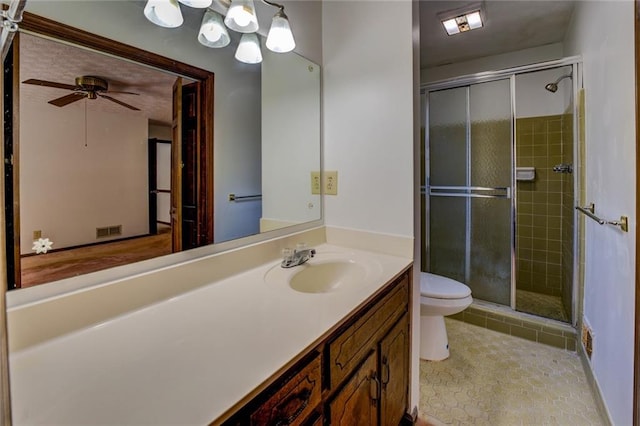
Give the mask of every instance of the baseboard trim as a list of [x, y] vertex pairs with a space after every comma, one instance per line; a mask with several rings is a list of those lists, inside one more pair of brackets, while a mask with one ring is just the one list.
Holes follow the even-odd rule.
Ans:
[[593, 394], [595, 401], [597, 410], [600, 414], [603, 420], [607, 426], [613, 426], [613, 424], [610, 413], [605, 403], [597, 380], [592, 370], [590, 361], [581, 342], [578, 342], [577, 352], [580, 358], [588, 382]]

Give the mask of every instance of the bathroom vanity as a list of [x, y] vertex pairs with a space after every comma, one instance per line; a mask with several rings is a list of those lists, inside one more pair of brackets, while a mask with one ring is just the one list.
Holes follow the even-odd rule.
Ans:
[[303, 424], [319, 425], [323, 424], [340, 425], [399, 425], [407, 410], [409, 379], [409, 351], [410, 347], [409, 304], [411, 269], [408, 269], [382, 289], [370, 302], [342, 321], [341, 325], [318, 345], [305, 352], [301, 360], [275, 379], [274, 383], [256, 397], [245, 403], [225, 425], [268, 425]]
[[[91, 315], [100, 307], [133, 292], [136, 287], [173, 288], [179, 280], [195, 282], [242, 260], [236, 271], [170, 297], [106, 318], [95, 317], [72, 330], [47, 330], [47, 336], [14, 342], [10, 355], [13, 424], [230, 424], [372, 424], [397, 425], [408, 410], [412, 262], [410, 258], [326, 244], [314, 245], [318, 255], [306, 264], [285, 271], [274, 256], [247, 267], [248, 259], [260, 258], [257, 252], [275, 254], [283, 241], [275, 241], [212, 256], [125, 280], [119, 290], [115, 284], [112, 290], [124, 293], [106, 298], [104, 293], [91, 290], [42, 302], [41, 314], [33, 314], [33, 303], [13, 307], [9, 312], [10, 332], [20, 336], [18, 326], [53, 317]], [[85, 305], [74, 303], [75, 311], [69, 312], [70, 298], [84, 296]], [[325, 279], [336, 284], [329, 288], [318, 287]], [[310, 282], [311, 288], [298, 287]]]

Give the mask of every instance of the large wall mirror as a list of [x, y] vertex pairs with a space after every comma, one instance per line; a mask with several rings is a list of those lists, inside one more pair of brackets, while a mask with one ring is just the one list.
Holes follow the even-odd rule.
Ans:
[[[321, 218], [321, 196], [312, 192], [312, 175], [320, 171], [320, 66], [296, 53], [276, 54], [263, 48], [263, 63], [250, 66], [233, 59], [239, 37], [232, 35], [232, 45], [220, 50], [201, 46], [196, 39], [204, 10], [183, 7], [184, 25], [179, 29], [157, 28], [143, 17], [144, 1], [53, 1], [27, 3], [25, 23], [4, 66], [14, 78], [9, 83], [14, 103], [9, 151], [14, 163], [5, 166], [10, 176], [7, 189], [15, 206], [8, 219], [15, 235], [9, 241], [10, 288], [25, 288], [148, 259], [204, 245], [226, 243], [264, 232], [266, 238], [277, 230], [306, 223], [317, 223]], [[91, 39], [93, 34], [115, 42], [107, 53], [76, 39], [79, 35]], [[36, 254], [40, 238], [54, 243], [46, 254]], [[156, 53], [161, 62], [154, 62], [143, 51]], [[81, 29], [70, 38], [65, 26]]]

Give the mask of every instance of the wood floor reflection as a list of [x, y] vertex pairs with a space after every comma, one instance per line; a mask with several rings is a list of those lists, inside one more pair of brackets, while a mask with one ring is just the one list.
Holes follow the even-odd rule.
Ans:
[[142, 237], [74, 249], [57, 251], [45, 254], [23, 257], [21, 261], [21, 287], [24, 288], [105, 269], [157, 257], [171, 253], [171, 230], [155, 235]]

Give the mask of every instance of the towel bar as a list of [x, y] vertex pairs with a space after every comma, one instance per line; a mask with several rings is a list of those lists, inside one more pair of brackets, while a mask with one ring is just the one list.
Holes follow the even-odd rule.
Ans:
[[585, 207], [578, 206], [574, 207], [579, 211], [595, 221], [601, 225], [610, 224], [608, 225], [619, 226], [623, 232], [628, 232], [628, 220], [627, 216], [621, 216], [619, 221], [611, 221], [603, 219], [595, 215], [595, 203], [591, 203]]

